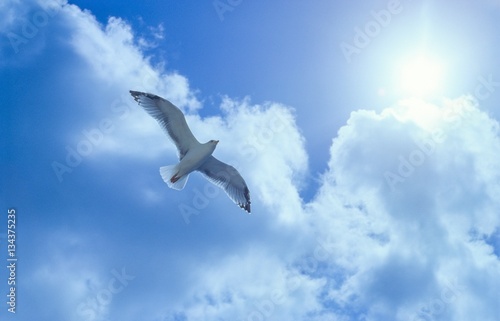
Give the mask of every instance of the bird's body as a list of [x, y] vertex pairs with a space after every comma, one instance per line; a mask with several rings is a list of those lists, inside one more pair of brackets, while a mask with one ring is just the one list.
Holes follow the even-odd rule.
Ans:
[[160, 172], [166, 183], [172, 188], [179, 190], [183, 189], [187, 180], [188, 175], [199, 168], [202, 163], [212, 154], [216, 147], [217, 141], [209, 141], [208, 143], [202, 144], [197, 143], [197, 144], [187, 151], [187, 153], [181, 158], [179, 163], [175, 165], [161, 167]]
[[250, 214], [250, 196], [248, 188], [244, 180], [235, 168], [216, 159], [212, 155], [219, 141], [214, 139], [202, 144], [194, 137], [187, 124], [184, 116], [178, 108], [167, 100], [152, 94], [134, 91], [129, 91], [133, 97], [152, 117], [156, 119], [176, 145], [179, 155], [179, 164], [164, 166], [160, 168], [160, 174], [169, 187], [179, 190], [183, 189], [190, 173], [197, 170], [204, 174], [208, 180], [225, 190], [226, 194], [237, 204]]
[[193, 171], [198, 169], [201, 164], [211, 155], [215, 149], [218, 142], [211, 141], [205, 144], [201, 144], [195, 148], [190, 149], [186, 154], [180, 161], [178, 167], [179, 165], [179, 171], [177, 175], [179, 177], [186, 175]]

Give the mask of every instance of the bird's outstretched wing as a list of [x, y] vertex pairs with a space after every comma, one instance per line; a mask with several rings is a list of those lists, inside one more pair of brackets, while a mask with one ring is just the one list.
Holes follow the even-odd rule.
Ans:
[[194, 136], [188, 126], [181, 110], [167, 100], [156, 95], [152, 94], [129, 90], [134, 99], [141, 106], [154, 118], [155, 118], [175, 144], [178, 150], [179, 155], [179, 159], [182, 159], [191, 147], [200, 144]]
[[237, 170], [232, 166], [220, 161], [211, 155], [197, 170], [204, 174], [209, 181], [222, 188], [230, 198], [232, 200], [243, 209], [249, 213], [251, 212], [250, 205], [251, 203], [249, 190], [244, 180]]

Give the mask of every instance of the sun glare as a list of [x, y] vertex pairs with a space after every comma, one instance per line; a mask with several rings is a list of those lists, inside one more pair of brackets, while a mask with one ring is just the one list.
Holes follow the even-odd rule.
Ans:
[[420, 97], [435, 93], [439, 91], [443, 84], [443, 76], [444, 72], [443, 64], [436, 59], [424, 54], [421, 54], [410, 58], [401, 63], [398, 69], [399, 73], [398, 82], [401, 87], [401, 89], [404, 94], [413, 96]]

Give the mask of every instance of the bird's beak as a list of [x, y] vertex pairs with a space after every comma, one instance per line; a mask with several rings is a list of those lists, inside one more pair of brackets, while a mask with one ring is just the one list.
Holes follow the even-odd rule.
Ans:
[[219, 140], [215, 140], [215, 143], [218, 144], [219, 142]]

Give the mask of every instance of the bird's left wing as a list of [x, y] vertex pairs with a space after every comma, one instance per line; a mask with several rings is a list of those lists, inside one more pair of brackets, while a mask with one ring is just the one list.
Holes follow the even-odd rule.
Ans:
[[249, 213], [251, 212], [250, 205], [251, 203], [249, 190], [244, 180], [237, 170], [232, 166], [220, 161], [211, 155], [197, 170], [205, 175], [207, 179], [224, 190], [231, 200], [232, 200], [243, 209]]
[[175, 144], [178, 150], [179, 158], [182, 159], [190, 148], [199, 144], [200, 144], [191, 131], [188, 126], [184, 116], [181, 110], [167, 100], [156, 95], [131, 90], [130, 92], [133, 97], [149, 114], [151, 116], [157, 120], [158, 122]]

